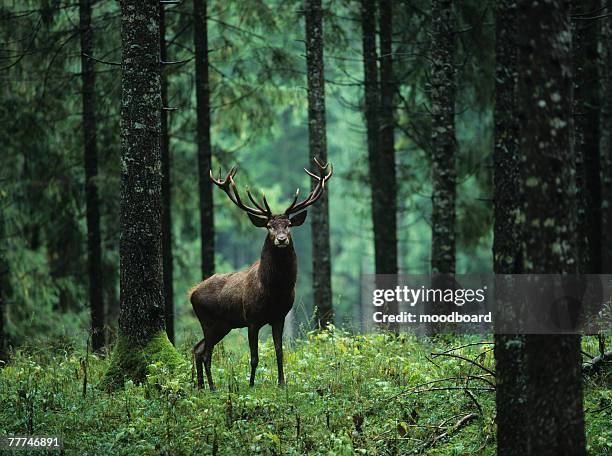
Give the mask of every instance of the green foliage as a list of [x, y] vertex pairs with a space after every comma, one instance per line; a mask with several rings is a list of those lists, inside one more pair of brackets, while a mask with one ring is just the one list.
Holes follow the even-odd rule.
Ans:
[[[69, 353], [41, 349], [38, 353], [18, 352], [0, 374], [0, 433], [7, 434], [33, 433], [62, 436], [69, 453], [76, 451], [80, 454], [210, 454], [215, 447], [219, 454], [440, 454], [495, 454], [495, 404], [490, 382], [495, 382], [484, 370], [454, 358], [440, 356], [432, 359], [431, 352], [441, 352], [450, 348], [448, 342], [420, 340], [404, 335], [397, 337], [391, 335], [351, 336], [334, 328], [328, 332], [310, 332], [288, 349], [285, 358], [288, 387], [276, 387], [274, 349], [269, 339], [261, 345], [260, 366], [255, 388], [248, 388], [248, 352], [244, 338], [221, 343], [213, 359], [213, 372], [220, 388], [218, 393], [195, 389], [193, 375], [187, 364], [175, 371], [164, 360], [149, 364], [146, 383], [138, 385], [126, 380], [125, 388], [110, 394], [96, 387], [111, 363], [108, 359], [77, 352]], [[603, 455], [612, 447], [610, 377], [610, 371], [585, 381], [585, 399], [589, 455]], [[473, 345], [457, 351], [491, 370], [493, 363], [491, 345]], [[454, 424], [472, 412], [478, 416], [456, 431]], [[453, 339], [453, 346], [480, 342], [476, 337]], [[592, 349], [588, 339], [584, 349]]]

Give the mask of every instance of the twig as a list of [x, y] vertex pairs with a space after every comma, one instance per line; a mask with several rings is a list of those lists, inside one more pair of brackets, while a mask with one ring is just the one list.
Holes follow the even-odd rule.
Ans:
[[483, 341], [481, 342], [476, 342], [467, 344], [457, 347], [452, 348], [448, 350], [438, 353], [436, 354], [444, 354], [464, 348], [472, 346], [483, 345], [488, 345], [493, 344], [493, 342]]
[[583, 364], [583, 372], [588, 373], [592, 373], [597, 371], [603, 365], [608, 362], [612, 361], [612, 350], [608, 351], [601, 355], [593, 358], [589, 361]]
[[86, 53], [82, 53], [84, 56], [90, 59], [100, 63], [110, 65], [117, 66], [121, 66], [121, 62], [105, 61], [107, 60], [98, 59]]
[[432, 357], [432, 358], [436, 358], [438, 356], [446, 356], [456, 358], [470, 363], [480, 368], [490, 374], [494, 376], [495, 376], [495, 372], [478, 363], [466, 357], [449, 353], [431, 353]]
[[469, 413], [471, 414], [466, 415], [459, 420], [457, 422], [450, 430], [443, 433], [437, 436], [424, 447], [427, 448], [434, 446], [440, 440], [451, 435], [469, 423], [469, 422], [478, 417], [478, 414], [474, 413]]
[[476, 406], [481, 415], [484, 415], [483, 412], [482, 408], [476, 398], [476, 397], [472, 391], [466, 387], [465, 390], [466, 394], [469, 396], [472, 401]]

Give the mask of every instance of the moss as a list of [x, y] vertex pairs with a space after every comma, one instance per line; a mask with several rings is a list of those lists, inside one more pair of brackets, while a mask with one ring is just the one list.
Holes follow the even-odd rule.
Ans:
[[125, 378], [133, 380], [136, 384], [145, 381], [148, 366], [159, 361], [173, 370], [185, 362], [184, 358], [179, 354], [169, 340], [165, 331], [161, 330], [144, 345], [140, 345], [127, 336], [120, 336], [114, 348], [110, 365], [100, 385], [102, 389], [111, 390], [123, 388]]

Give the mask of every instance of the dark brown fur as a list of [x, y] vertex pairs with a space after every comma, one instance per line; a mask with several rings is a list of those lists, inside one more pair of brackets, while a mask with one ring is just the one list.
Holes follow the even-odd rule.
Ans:
[[[273, 216], [267, 223], [268, 233], [262, 249], [260, 260], [244, 271], [214, 275], [192, 288], [189, 297], [195, 313], [201, 324], [205, 338], [194, 347], [195, 360], [199, 388], [203, 385], [203, 364], [205, 369], [210, 390], [215, 390], [210, 368], [212, 353], [215, 345], [234, 328], [248, 327], [248, 334], [251, 357], [251, 367], [250, 386], [254, 384], [255, 374], [258, 363], [258, 331], [266, 324], [271, 324], [277, 360], [279, 385], [284, 383], [282, 345], [282, 336], [285, 318], [293, 305], [297, 272], [297, 260], [289, 229], [290, 225], [299, 226], [305, 217], [305, 212], [295, 217], [292, 222], [286, 215]], [[286, 247], [280, 248], [275, 242], [277, 238], [285, 239]]]
[[260, 260], [244, 271], [213, 275], [190, 290], [189, 298], [202, 327], [204, 338], [194, 348], [198, 387], [203, 387], [203, 364], [205, 369], [210, 390], [215, 389], [211, 373], [211, 360], [214, 346], [234, 328], [247, 327], [251, 359], [250, 385], [253, 386], [258, 362], [258, 332], [266, 323], [271, 325], [277, 361], [279, 386], [284, 384], [282, 341], [285, 317], [293, 306], [297, 273], [297, 260], [289, 228], [302, 225], [307, 215], [306, 208], [316, 202], [324, 192], [326, 183], [332, 176], [334, 170], [329, 163], [324, 165], [315, 159], [318, 170], [318, 175], [305, 169], [306, 173], [316, 181], [308, 196], [298, 203], [299, 189], [295, 194], [293, 201], [282, 215], [273, 215], [264, 194], [263, 204], [259, 204], [247, 189], [248, 198], [256, 207], [247, 206], [240, 197], [234, 179], [237, 169], [233, 167], [224, 179], [216, 179], [210, 170], [210, 177], [213, 183], [219, 187], [237, 207], [246, 212], [254, 226], [267, 228], [268, 232], [261, 254]]

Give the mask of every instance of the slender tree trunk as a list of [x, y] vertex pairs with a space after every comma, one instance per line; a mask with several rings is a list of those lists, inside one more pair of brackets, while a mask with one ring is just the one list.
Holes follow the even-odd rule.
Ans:
[[6, 319], [6, 314], [8, 310], [8, 300], [10, 292], [9, 269], [8, 262], [6, 256], [6, 243], [5, 218], [3, 210], [5, 206], [5, 202], [0, 197], [0, 361], [6, 361], [8, 358], [8, 336], [5, 325]]
[[455, 218], [456, 176], [455, 162], [456, 148], [454, 119], [455, 115], [455, 32], [453, 26], [453, 0], [432, 0], [432, 37], [431, 48], [432, 70], [431, 74], [432, 148], [432, 245], [431, 264], [433, 273], [455, 273]]
[[612, 132], [609, 128], [612, 124], [612, 25], [609, 20], [601, 21], [601, 51], [602, 49], [600, 72], [601, 88], [602, 92], [601, 97], [601, 117], [600, 121], [601, 135], [602, 183], [602, 231], [603, 235], [602, 256], [602, 273], [612, 273]]
[[[516, 35], [518, 31], [516, 0], [500, 0], [497, 4], [495, 25], [496, 29], [495, 102], [494, 119], [494, 234], [493, 247], [494, 269], [496, 274], [520, 274], [520, 216], [522, 209], [519, 169], [519, 131], [517, 105], [517, 58]], [[524, 437], [529, 424], [524, 420], [526, 389], [526, 381], [524, 369], [524, 350], [525, 336], [516, 334], [495, 334], [497, 431], [497, 454], [501, 456], [523, 456], [526, 452], [526, 441]], [[512, 306], [504, 306], [505, 286], [509, 286], [504, 277], [500, 277], [496, 286], [497, 318], [511, 318], [515, 316], [504, 314], [504, 310]]]
[[[162, 242], [163, 276], [166, 330], [169, 340], [174, 344], [175, 339], [174, 328], [173, 274], [172, 231], [171, 202], [171, 173], [170, 145], [168, 127], [168, 110], [161, 109], [161, 136], [160, 147], [161, 151], [162, 181], [161, 187], [162, 197]], [[163, 4], [160, 9], [160, 57], [162, 62], [167, 61], [166, 40], [166, 21]], [[168, 82], [162, 66], [161, 79], [161, 91], [162, 105], [168, 108]]]
[[393, 34], [392, 16], [393, 18], [392, 0], [379, 0], [380, 16], [380, 94], [380, 161], [382, 180], [376, 183], [381, 189], [379, 195], [382, 199], [379, 204], [386, 209], [379, 214], [382, 219], [380, 225], [382, 231], [380, 240], [383, 253], [381, 260], [383, 264], [380, 273], [387, 274], [397, 274], [398, 270], [397, 239], [397, 189], [395, 165], [394, 133], [395, 129], [394, 109], [395, 81], [393, 69], [393, 50], [392, 46]]
[[[327, 162], [326, 123], [324, 72], [324, 64], [323, 15], [321, 0], [306, 0], [305, 5], [307, 73], [308, 95], [309, 154], [311, 164], [315, 158], [323, 163]], [[313, 281], [314, 301], [317, 311], [318, 325], [322, 328], [333, 322], [330, 245], [329, 238], [329, 215], [328, 192], [324, 192], [317, 205], [310, 208], [311, 216], [313, 271]]]
[[214, 254], [215, 250], [215, 237], [213, 203], [212, 184], [209, 179], [209, 173], [212, 163], [211, 126], [210, 90], [208, 60], [207, 0], [193, 0], [195, 61], [195, 70], [196, 74], [195, 83], [197, 106], [197, 137], [198, 159], [200, 220], [201, 230], [201, 245], [202, 275], [204, 279], [214, 274], [215, 264]]
[[376, 42], [376, 0], [362, 0], [362, 9], [361, 13], [364, 67], [364, 109], [367, 134], [367, 143], [371, 197], [371, 210], [374, 235], [375, 269], [377, 273], [382, 270], [384, 263], [381, 246], [382, 238], [382, 231], [380, 214], [385, 209], [379, 204], [382, 198], [379, 185], [381, 178], [381, 169], [378, 157], [380, 148], [380, 107]]
[[[518, 65], [518, 94], [520, 110], [520, 145], [522, 157], [521, 181], [525, 191], [525, 209], [523, 269], [527, 273], [576, 273], [576, 203], [574, 191], [574, 160], [571, 141], [572, 78], [570, 4], [569, 0], [557, 0], [535, 4], [531, 1], [521, 0], [518, 4], [518, 22], [522, 26], [518, 37], [519, 52]], [[526, 339], [527, 397], [527, 413], [524, 418], [529, 424], [527, 455], [585, 455], [585, 444], [580, 351], [580, 337], [576, 335], [528, 335]]]
[[394, 126], [393, 109], [394, 79], [392, 66], [391, 27], [391, 3], [387, 0], [381, 0], [381, 64], [380, 84], [376, 41], [376, 0], [362, 0], [361, 22], [362, 28], [364, 71], [364, 108], [366, 125], [371, 197], [371, 207], [374, 236], [375, 268], [377, 274], [397, 274], [396, 196], [394, 145]]
[[96, 119], [95, 69], [93, 60], [87, 56], [93, 55], [93, 32], [91, 26], [92, 0], [79, 0], [80, 22], [82, 101], [83, 117], [82, 121], [84, 140], [84, 148], [87, 236], [89, 297], [92, 337], [92, 350], [99, 351], [105, 343], [104, 330], [104, 315], [100, 218], [100, 203], [97, 186], [98, 168], [98, 161], [96, 135], [97, 124]]
[[[575, 76], [574, 93], [574, 146], [576, 157], [576, 178], [578, 201], [578, 252], [581, 271], [594, 274], [602, 272], [602, 208], [600, 148], [599, 120], [600, 100], [598, 70], [598, 20], [574, 20], [573, 64]], [[601, 3], [597, 0], [573, 1], [572, 12], [584, 16], [596, 14]]]
[[162, 219], [160, 138], [161, 134], [161, 100], [159, 7], [159, 0], [121, 0], [122, 74], [121, 145], [121, 193], [120, 216], [121, 233], [120, 246], [120, 283], [121, 291], [118, 341], [104, 383], [109, 388], [122, 385], [124, 377], [139, 381], [145, 379], [147, 365], [160, 361], [167, 365], [177, 365], [181, 358], [168, 340], [165, 328], [161, 249]]

